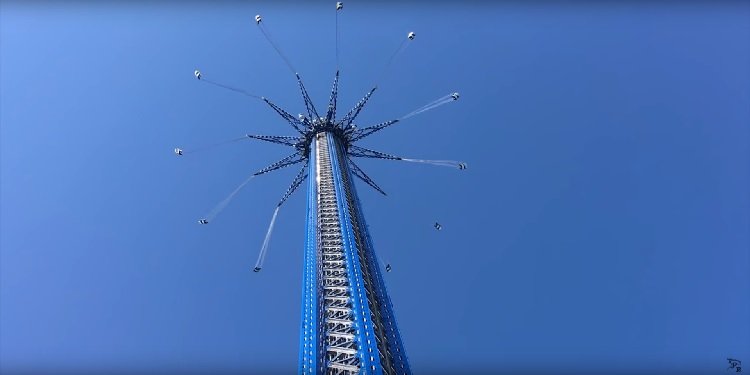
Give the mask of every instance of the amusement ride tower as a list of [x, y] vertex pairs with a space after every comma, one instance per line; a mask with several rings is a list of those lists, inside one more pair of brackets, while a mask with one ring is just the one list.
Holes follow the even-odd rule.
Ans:
[[[280, 207], [308, 176], [301, 318], [299, 374], [411, 374], [410, 368], [378, 261], [353, 181], [357, 177], [384, 195], [383, 190], [353, 162], [353, 158], [372, 158], [418, 162], [466, 169], [466, 164], [453, 161], [408, 159], [357, 146], [357, 141], [410, 117], [458, 99], [458, 92], [446, 95], [399, 118], [359, 129], [353, 123], [377, 87], [373, 87], [346, 115], [336, 119], [339, 74], [337, 70], [326, 112], [321, 116], [313, 104], [299, 74], [295, 73], [307, 114], [295, 117], [266, 98], [209, 80], [197, 69], [194, 74], [198, 79], [263, 101], [288, 122], [298, 134], [293, 136], [246, 135], [235, 140], [250, 138], [290, 146], [295, 150], [292, 154], [254, 173], [207, 216], [198, 222], [208, 224], [253, 177], [295, 164], [303, 165], [276, 207], [254, 271], [260, 272], [268, 247], [271, 233]], [[254, 19], [265, 36], [293, 72], [294, 69], [264, 28], [260, 15]], [[344, 6], [337, 2], [337, 35], [338, 31], [338, 13]], [[416, 35], [410, 31], [405, 42], [412, 41]], [[178, 148], [174, 153], [181, 155], [188, 152]], [[405, 47], [403, 42], [397, 53]]]
[[300, 360], [300, 373], [410, 373], [399, 331], [396, 326], [391, 303], [388, 297], [356, 191], [352, 181], [355, 166], [348, 161], [346, 139], [342, 132], [331, 129], [316, 132], [311, 143], [309, 175], [316, 177], [309, 180], [307, 203], [307, 226], [304, 265]]

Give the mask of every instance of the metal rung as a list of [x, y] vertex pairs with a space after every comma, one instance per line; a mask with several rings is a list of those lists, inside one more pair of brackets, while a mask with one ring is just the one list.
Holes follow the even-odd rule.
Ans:
[[328, 284], [323, 287], [330, 287], [349, 288], [348, 282], [344, 281], [339, 281], [335, 283], [328, 281], [330, 282], [325, 282], [325, 284]]
[[348, 296], [344, 297], [338, 296], [324, 296], [324, 300], [339, 300], [340, 302], [342, 299], [345, 303], [349, 301], [349, 297]]
[[350, 365], [340, 364], [333, 362], [329, 362], [328, 365], [329, 368], [337, 369], [338, 370], [347, 371], [355, 373], [359, 373], [359, 367]]
[[356, 355], [357, 351], [356, 349], [340, 347], [332, 346], [328, 346], [325, 350], [330, 351], [352, 355]]
[[323, 286], [323, 289], [326, 290], [338, 290], [349, 291], [349, 288], [348, 288], [344, 286]]
[[347, 292], [338, 291], [334, 291], [326, 290], [325, 292], [324, 299], [327, 297], [344, 297], [349, 298], [347, 294], [344, 294]]
[[339, 319], [333, 318], [327, 318], [326, 321], [326, 323], [340, 324], [345, 325], [351, 326], [355, 322], [348, 320]]
[[324, 286], [323, 288], [326, 295], [333, 297], [340, 297], [347, 296], [348, 298], [348, 289], [347, 287], [337, 286]]
[[325, 307], [325, 310], [328, 310], [334, 312], [340, 312], [349, 314], [351, 313], [351, 309], [350, 308], [336, 307]]
[[339, 282], [348, 282], [348, 279], [344, 277], [324, 277], [324, 281]]
[[[348, 280], [342, 276], [333, 276], [328, 278], [324, 278], [323, 281], [328, 284], [323, 286], [325, 288], [348, 288]], [[347, 285], [338, 285], [342, 283], [347, 283]]]
[[348, 291], [349, 289], [349, 287], [338, 285], [323, 285], [323, 289], [326, 290], [339, 290]]
[[337, 308], [342, 308], [351, 309], [351, 307], [349, 303], [349, 301], [345, 301], [337, 300], [332, 301], [328, 298], [324, 297], [329, 303], [324, 306], [324, 309]]
[[354, 335], [353, 335], [350, 333], [344, 333], [330, 332], [326, 332], [326, 336], [333, 337], [339, 337], [343, 339], [352, 340], [354, 340]]

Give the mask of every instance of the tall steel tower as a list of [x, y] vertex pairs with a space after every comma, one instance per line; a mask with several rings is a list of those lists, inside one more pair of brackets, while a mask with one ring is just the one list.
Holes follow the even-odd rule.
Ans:
[[347, 140], [339, 132], [323, 130], [314, 135], [309, 174], [315, 176], [308, 184], [307, 217], [307, 234], [304, 261], [304, 274], [300, 354], [300, 373], [377, 373], [396, 374], [411, 373], [382, 276], [355, 187], [351, 182], [354, 169], [347, 159]]
[[[209, 80], [197, 69], [194, 74], [198, 79], [263, 101], [291, 125], [298, 135], [290, 136], [248, 135], [234, 140], [250, 138], [294, 147], [292, 154], [253, 174], [199, 223], [208, 224], [253, 177], [295, 164], [303, 164], [291, 185], [277, 205], [260, 252], [254, 271], [260, 272], [266, 255], [272, 231], [279, 209], [291, 194], [309, 177], [307, 196], [299, 366], [299, 374], [411, 374], [401, 335], [396, 324], [392, 304], [387, 292], [380, 265], [374, 249], [357, 192], [352, 181], [355, 176], [384, 195], [384, 191], [354, 163], [353, 158], [373, 158], [417, 162], [465, 169], [467, 164], [446, 160], [407, 159], [357, 146], [356, 142], [402, 120], [458, 99], [458, 92], [446, 95], [399, 118], [359, 129], [353, 123], [377, 87], [373, 87], [345, 116], [336, 119], [339, 75], [336, 71], [327, 110], [322, 117], [313, 104], [299, 74], [295, 73], [307, 115], [294, 116], [264, 97]], [[290, 68], [294, 69], [264, 28], [259, 14], [254, 18], [264, 35]], [[409, 32], [405, 42], [413, 40], [416, 34]], [[177, 148], [174, 153], [181, 155], [190, 152]], [[339, 1], [336, 7], [337, 13], [344, 7]]]

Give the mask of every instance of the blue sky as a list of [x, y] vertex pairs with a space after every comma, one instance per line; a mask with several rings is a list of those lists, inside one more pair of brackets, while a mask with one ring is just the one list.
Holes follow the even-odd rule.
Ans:
[[[425, 374], [460, 369], [514, 373], [608, 371], [639, 372], [726, 373], [727, 356], [750, 362], [750, 42], [750, 5], [746, 2], [588, 2], [523, 4], [519, 2], [427, 4], [408, 2], [346, 3], [341, 18], [341, 108], [353, 105], [366, 91], [409, 30], [418, 37], [396, 61], [358, 121], [361, 126], [395, 118], [445, 94], [458, 90], [462, 100], [410, 119], [363, 141], [365, 146], [406, 157], [465, 160], [467, 171], [407, 163], [364, 159], [358, 164], [390, 194], [384, 198], [362, 184], [357, 185], [378, 254], [394, 266], [386, 279], [413, 370]], [[195, 222], [248, 176], [289, 153], [280, 146], [246, 141], [177, 159], [171, 150], [177, 146], [188, 149], [250, 133], [292, 135], [292, 130], [263, 103], [198, 82], [191, 74], [196, 67], [212, 78], [267, 97], [295, 114], [303, 109], [293, 77], [254, 24], [251, 18], [260, 12], [277, 42], [302, 75], [317, 106], [325, 105], [334, 71], [334, 2], [298, 3], [180, 2], [78, 2], [68, 3], [4, 1], [0, 11], [0, 370], [9, 373], [28, 371], [179, 371], [296, 372], [300, 307], [304, 195], [297, 192], [281, 209], [263, 273], [251, 272], [274, 207], [297, 171], [292, 168], [253, 180], [214, 222], [204, 227]], [[445, 227], [440, 233], [431, 228], [436, 219]]]

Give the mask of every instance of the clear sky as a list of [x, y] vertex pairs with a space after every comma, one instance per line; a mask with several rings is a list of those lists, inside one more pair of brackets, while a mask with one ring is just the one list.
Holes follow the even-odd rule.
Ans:
[[[363, 160], [358, 164], [390, 194], [386, 198], [357, 182], [378, 255], [394, 265], [386, 280], [413, 370], [422, 374], [456, 371], [506, 373], [636, 373], [725, 374], [728, 357], [750, 361], [750, 2], [649, 2], [645, 1], [542, 3], [531, 6], [518, 2], [349, 2], [341, 15], [341, 103], [347, 109], [364, 94], [409, 30], [418, 38], [396, 60], [357, 123], [362, 126], [397, 117], [447, 93], [460, 91], [461, 100], [402, 122], [362, 142], [366, 146], [406, 157], [463, 160], [467, 171], [393, 161]], [[196, 81], [192, 71], [199, 67], [207, 77], [266, 96], [295, 114], [304, 109], [293, 77], [254, 24], [253, 15], [261, 13], [270, 32], [303, 77], [318, 108], [326, 104], [334, 71], [334, 2], [79, 2], [6, 1], [0, 5], [0, 372], [120, 371], [292, 373], [297, 367], [305, 196], [298, 192], [281, 208], [263, 272], [251, 272], [274, 207], [298, 170], [292, 167], [252, 181], [214, 222], [204, 227], [195, 222], [253, 172], [288, 154], [287, 148], [248, 140], [178, 158], [171, 149], [198, 147], [251, 133], [293, 135], [289, 127], [263, 103]]]

